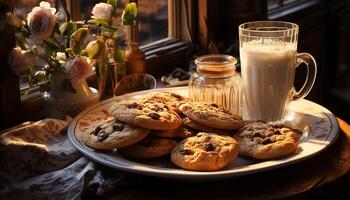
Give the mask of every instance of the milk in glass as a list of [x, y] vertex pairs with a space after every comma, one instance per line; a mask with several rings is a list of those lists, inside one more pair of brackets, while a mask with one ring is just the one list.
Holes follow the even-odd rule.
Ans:
[[270, 39], [257, 39], [242, 44], [240, 48], [241, 68], [242, 72], [243, 88], [245, 102], [244, 109], [248, 118], [254, 120], [276, 121], [283, 118], [287, 109], [288, 104], [292, 97], [296, 60], [296, 45]]

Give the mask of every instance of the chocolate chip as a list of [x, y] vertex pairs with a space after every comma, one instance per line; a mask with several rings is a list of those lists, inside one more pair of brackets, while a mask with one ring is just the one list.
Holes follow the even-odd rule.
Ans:
[[158, 112], [163, 111], [163, 108], [157, 108], [153, 109], [154, 111]]
[[171, 93], [171, 97], [172, 96], [178, 99], [182, 99], [182, 96], [175, 93]]
[[94, 135], [97, 135], [102, 129], [103, 128], [99, 125], [98, 125], [93, 132]]
[[164, 108], [168, 110], [169, 110], [169, 107], [166, 105], [164, 105]]
[[214, 151], [215, 149], [212, 143], [204, 143], [203, 145], [203, 149], [206, 151]]
[[192, 155], [195, 153], [191, 150], [187, 149], [182, 149], [184, 150], [180, 150], [180, 153], [183, 155]]
[[148, 116], [155, 120], [158, 120], [161, 116], [159, 114], [152, 112], [154, 113], [149, 113]]
[[218, 105], [214, 103], [213, 103], [209, 105], [216, 108], [218, 108]]
[[256, 137], [265, 138], [265, 135], [264, 135], [259, 132], [255, 132], [251, 135], [251, 139], [252, 138]]
[[274, 128], [282, 128], [286, 127], [282, 124], [277, 124], [272, 126]]
[[139, 105], [135, 102], [131, 104], [128, 104], [127, 107], [131, 109], [132, 108], [137, 108]]
[[108, 134], [106, 132], [102, 131], [98, 133], [97, 138], [98, 142], [101, 142], [107, 139], [108, 138]]
[[140, 105], [138, 105], [137, 108], [138, 110], [142, 110], [144, 108]]
[[113, 124], [113, 126], [112, 126], [114, 131], [122, 131], [124, 128], [124, 124], [120, 123], [115, 123], [117, 124]]
[[299, 135], [302, 135], [303, 134], [302, 131], [301, 131], [298, 129], [292, 129], [293, 131]]
[[269, 138], [265, 138], [261, 143], [261, 144], [265, 144], [263, 145], [273, 143], [273, 141]]
[[281, 135], [281, 132], [279, 130], [275, 130], [274, 133], [276, 135]]

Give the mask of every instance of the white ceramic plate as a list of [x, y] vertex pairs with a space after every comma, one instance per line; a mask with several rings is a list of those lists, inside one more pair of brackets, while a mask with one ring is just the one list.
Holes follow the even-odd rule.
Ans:
[[[283, 166], [309, 158], [319, 153], [327, 148], [337, 137], [339, 130], [338, 124], [334, 115], [327, 109], [317, 104], [307, 100], [300, 100], [291, 102], [287, 116], [286, 123], [303, 131], [299, 147], [296, 153], [285, 158], [281, 159], [266, 161], [260, 161], [239, 157], [222, 170], [214, 172], [201, 172], [187, 171], [179, 168], [172, 164], [168, 157], [146, 161], [138, 160], [129, 160], [111, 152], [101, 151], [95, 150], [84, 145], [81, 140], [81, 136], [86, 133], [89, 129], [104, 122], [112, 119], [112, 117], [108, 112], [111, 106], [115, 102], [126, 99], [138, 99], [153, 90], [132, 93], [103, 101], [81, 112], [70, 124], [68, 131], [69, 138], [76, 147], [86, 156], [104, 165], [120, 170], [135, 173], [154, 176], [181, 179], [208, 179], [220, 179], [254, 173]], [[169, 91], [188, 96], [188, 87], [178, 87], [176, 88], [156, 89], [159, 91]]]

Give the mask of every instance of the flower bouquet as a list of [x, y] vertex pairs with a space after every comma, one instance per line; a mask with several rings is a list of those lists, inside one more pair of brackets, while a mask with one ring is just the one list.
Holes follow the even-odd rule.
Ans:
[[[108, 63], [123, 62], [123, 51], [119, 48], [118, 39], [118, 26], [125, 25], [132, 25], [136, 22], [137, 11], [136, 4], [132, 3], [126, 5], [122, 15], [122, 24], [115, 26], [112, 23], [115, 16], [116, 8], [116, 0], [108, 0], [107, 3], [100, 3], [96, 4], [92, 11], [92, 16], [90, 20], [74, 22], [70, 20], [70, 15], [65, 8], [67, 18], [65, 22], [61, 23], [57, 21], [58, 12], [47, 2], [43, 1], [28, 14], [25, 21], [17, 17], [12, 13], [7, 13], [7, 22], [15, 28], [17, 42], [18, 46], [12, 49], [8, 57], [8, 62], [12, 70], [18, 74], [21, 80], [26, 80], [29, 84], [29, 89], [36, 87], [48, 97], [51, 107], [58, 107], [57, 104], [63, 109], [62, 114], [69, 110], [68, 114], [73, 115], [82, 109], [98, 101], [106, 83], [106, 78], [108, 74]], [[96, 68], [96, 72], [99, 92], [95, 89], [91, 88], [87, 85], [86, 78], [93, 74]], [[65, 1], [62, 1], [62, 6], [66, 5]]]

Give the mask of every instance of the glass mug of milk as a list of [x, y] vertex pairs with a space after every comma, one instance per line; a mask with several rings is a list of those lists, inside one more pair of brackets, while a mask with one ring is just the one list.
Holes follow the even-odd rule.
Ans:
[[[317, 68], [315, 60], [310, 54], [304, 53], [297, 53], [298, 25], [293, 23], [277, 21], [257, 21], [241, 24], [239, 27], [239, 37], [241, 68], [243, 91], [245, 102], [243, 108], [245, 114], [244, 118], [251, 120], [263, 120], [269, 122], [282, 121], [286, 114], [290, 100], [296, 100], [305, 97], [310, 91], [315, 81]], [[294, 84], [295, 70], [301, 63], [305, 63], [307, 67], [307, 74], [305, 82], [299, 91], [295, 91]]]

